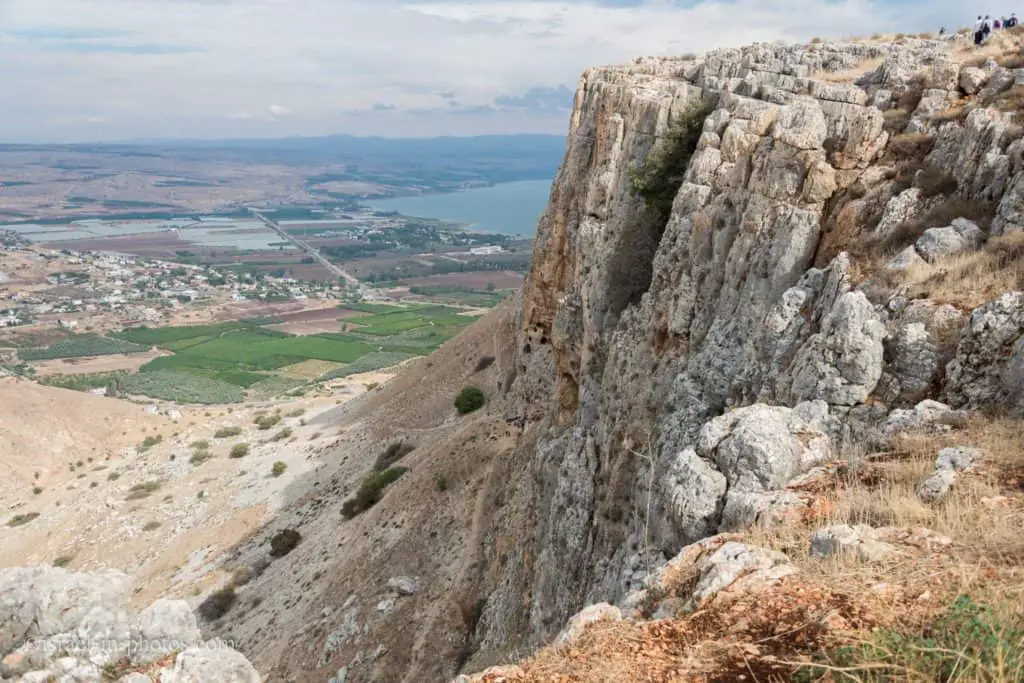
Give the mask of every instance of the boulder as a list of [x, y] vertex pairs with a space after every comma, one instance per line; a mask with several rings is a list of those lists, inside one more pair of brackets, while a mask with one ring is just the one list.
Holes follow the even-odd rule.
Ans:
[[953, 426], [961, 426], [966, 422], [968, 415], [965, 411], [955, 410], [943, 403], [927, 399], [916, 404], [914, 408], [893, 410], [882, 424], [880, 429], [883, 435], [888, 438], [902, 432], [921, 430], [940, 431], [947, 431]]
[[415, 594], [419, 589], [419, 583], [413, 578], [405, 576], [397, 576], [389, 579], [387, 583], [387, 587], [400, 595], [407, 596]]
[[225, 647], [199, 647], [186, 650], [177, 655], [172, 669], [166, 668], [160, 674], [160, 683], [260, 683], [261, 679], [259, 674], [243, 655], [232, 649]]
[[827, 459], [830, 454], [829, 438], [819, 427], [805, 419], [811, 412], [778, 406], [755, 404], [726, 413], [705, 424], [698, 437], [697, 454], [714, 461], [728, 482], [730, 491], [764, 492], [781, 489], [793, 478]]
[[904, 271], [914, 267], [926, 266], [927, 262], [918, 252], [914, 246], [908, 246], [891, 259], [885, 266], [887, 270], [900, 271]]
[[557, 637], [555, 641], [557, 645], [567, 645], [575, 640], [589, 624], [602, 620], [618, 620], [623, 617], [619, 608], [607, 603], [601, 603], [588, 606], [573, 616], [567, 625]]
[[[194, 614], [188, 604], [181, 600], [159, 599], [139, 614], [136, 627], [138, 640], [142, 645], [142, 649], [131, 654], [134, 661], [150, 661], [173, 649], [184, 649], [197, 645], [201, 640], [201, 634]], [[151, 644], [157, 645], [159, 649], [153, 650]]]
[[915, 243], [914, 247], [925, 260], [932, 263], [942, 258], [979, 249], [984, 239], [984, 234], [978, 226], [972, 222], [964, 219], [957, 219], [952, 225], [945, 227], [928, 229]]
[[926, 502], [934, 502], [943, 498], [949, 491], [960, 473], [971, 469], [983, 458], [983, 453], [980, 449], [965, 447], [949, 447], [941, 450], [936, 459], [933, 472], [923, 480], [918, 489], [918, 496]]
[[968, 95], [973, 95], [979, 92], [989, 80], [989, 73], [982, 69], [975, 67], [965, 67], [960, 71], [959, 80], [959, 87]]
[[671, 503], [671, 513], [673, 518], [687, 542], [695, 541], [716, 531], [719, 516], [728, 486], [727, 478], [716, 469], [712, 463], [698, 456], [694, 449], [688, 448], [681, 452], [673, 459], [670, 470], [667, 476], [668, 496]]
[[811, 537], [810, 554], [822, 558], [834, 555], [853, 553], [862, 561], [870, 562], [882, 560], [896, 552], [896, 547], [880, 539], [880, 533], [871, 526], [839, 524], [816, 530]]
[[882, 342], [886, 334], [885, 327], [879, 319], [872, 305], [863, 292], [853, 291], [842, 295], [823, 321], [821, 331], [810, 338], [797, 354], [793, 363], [792, 398], [797, 401], [820, 399], [832, 405], [851, 406], [862, 402], [871, 394], [882, 375], [884, 350]]
[[784, 554], [733, 541], [724, 544], [711, 554], [701, 559], [698, 565], [699, 578], [688, 603], [688, 609], [695, 609], [720, 592], [730, 587], [741, 588], [758, 588], [773, 583], [786, 576], [796, 573], [797, 569]]
[[25, 568], [12, 568], [0, 570], [0, 652], [11, 652], [30, 640], [39, 639], [83, 629], [94, 635], [97, 630], [96, 618], [120, 610], [126, 604], [131, 588], [131, 578], [120, 572], [78, 573], [55, 567], [38, 566]]
[[1024, 384], [1013, 382], [1013, 378], [1020, 373], [1022, 348], [1020, 340], [1024, 332], [1024, 292], [1005, 293], [994, 301], [974, 310], [962, 335], [954, 358], [947, 366], [946, 393], [951, 404], [958, 407], [978, 408], [987, 405], [1009, 406], [1019, 413], [1024, 407]]
[[931, 388], [937, 377], [940, 366], [940, 360], [936, 346], [931, 343], [927, 329], [923, 323], [911, 323], [902, 326], [887, 344], [887, 355], [890, 359], [889, 369], [899, 385], [898, 398], [908, 401], [920, 400]]

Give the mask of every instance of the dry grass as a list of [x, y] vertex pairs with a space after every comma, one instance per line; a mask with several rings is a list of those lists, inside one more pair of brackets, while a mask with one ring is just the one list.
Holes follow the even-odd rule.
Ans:
[[910, 298], [928, 298], [939, 303], [950, 304], [962, 310], [971, 310], [992, 300], [1006, 292], [1024, 288], [1024, 231], [990, 239], [981, 250], [944, 259], [935, 264], [914, 267], [893, 275], [895, 285], [903, 287]]
[[[484, 683], [597, 682], [614, 681], [787, 681], [809, 656], [836, 645], [867, 644], [881, 628], [919, 634], [962, 593], [1013, 614], [1024, 604], [1024, 458], [1024, 422], [1002, 418], [978, 418], [949, 433], [900, 435], [889, 452], [867, 456], [851, 451], [807, 514], [775, 527], [758, 527], [736, 538], [786, 553], [802, 571], [759, 593], [726, 591], [696, 612], [658, 621], [599, 621], [587, 627], [571, 645], [544, 648], [519, 666], [474, 679]], [[901, 552], [882, 562], [864, 563], [848, 555], [816, 560], [807, 553], [811, 530], [832, 523], [891, 525], [910, 529], [925, 527], [952, 539], [948, 547], [919, 532], [900, 536]], [[952, 444], [979, 447], [987, 454], [980, 468], [962, 475], [944, 501], [926, 506], [916, 496], [917, 485], [932, 468], [937, 451]], [[684, 572], [670, 578], [665, 594], [685, 593], [692, 577]], [[985, 671], [987, 681], [1011, 681], [994, 667]], [[910, 669], [889, 680], [926, 681]]]

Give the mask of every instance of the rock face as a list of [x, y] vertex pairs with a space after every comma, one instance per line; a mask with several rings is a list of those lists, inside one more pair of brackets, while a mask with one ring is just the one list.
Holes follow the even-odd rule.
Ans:
[[[0, 666], [0, 675], [26, 681], [66, 680], [86, 683], [104, 680], [102, 666], [122, 659], [140, 666], [178, 651], [173, 667], [160, 671], [158, 679], [162, 683], [259, 683], [259, 674], [241, 654], [217, 642], [203, 643], [195, 617], [187, 603], [177, 600], [158, 600], [135, 616], [127, 607], [132, 586], [130, 578], [120, 572], [78, 573], [50, 567], [0, 569], [0, 652], [8, 655]], [[122, 680], [150, 681], [149, 677], [137, 673]]]
[[[906, 40], [901, 44], [760, 45], [711, 52], [699, 58], [640, 58], [628, 66], [591, 69], [583, 75], [575, 98], [565, 157], [537, 232], [533, 264], [523, 292], [516, 361], [505, 377], [505, 399], [532, 434], [519, 450], [517, 489], [527, 502], [494, 521], [494, 536], [532, 519], [531, 545], [488, 556], [488, 602], [476, 631], [482, 644], [507, 643], [511, 631], [525, 632], [529, 644], [541, 643], [587, 603], [615, 602], [636, 588], [648, 571], [684, 544], [798, 504], [786, 482], [829, 456], [831, 445], [857, 429], [877, 431], [891, 407], [907, 406], [882, 424], [883, 437], [917, 425], [945, 428], [964, 417], [956, 409], [1006, 401], [1024, 407], [1021, 293], [1007, 295], [975, 312], [948, 368], [948, 338], [959, 336], [959, 312], [913, 304], [877, 305], [848, 252], [867, 242], [898, 240], [911, 220], [922, 224], [891, 268], [928, 267], [932, 261], [978, 247], [987, 236], [977, 225], [936, 210], [945, 198], [900, 180], [888, 147], [894, 134], [883, 112], [901, 107], [901, 98], [922, 83], [925, 88], [903, 131], [928, 139], [916, 163], [956, 194], [954, 200], [992, 209], [991, 235], [1024, 229], [1024, 214], [1010, 196], [1024, 196], [1020, 141], [1008, 116], [994, 107], [978, 106], [961, 118], [938, 117], [967, 93], [987, 103], [1014, 84], [1012, 74], [957, 64], [948, 41]], [[680, 183], [659, 200], [634, 193], [633, 181], [674, 153], [682, 137], [694, 143]], [[678, 124], [705, 112], [701, 127], [678, 137]], [[838, 71], [857, 74], [842, 84], [827, 76]]]

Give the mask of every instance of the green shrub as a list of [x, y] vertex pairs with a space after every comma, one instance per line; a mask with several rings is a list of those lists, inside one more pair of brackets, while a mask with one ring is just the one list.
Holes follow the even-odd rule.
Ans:
[[210, 442], [207, 440], [198, 440], [189, 445], [191, 448], [199, 450], [205, 450], [210, 448]]
[[630, 171], [629, 175], [634, 195], [643, 198], [647, 209], [653, 212], [660, 223], [667, 222], [674, 199], [683, 181], [688, 163], [694, 153], [703, 130], [704, 121], [714, 108], [714, 104], [701, 102], [691, 107], [681, 118], [670, 127], [660, 148], [650, 153], [641, 164]]
[[213, 457], [209, 450], [196, 450], [189, 459], [190, 464], [197, 466], [200, 465]]
[[235, 426], [233, 427], [225, 427], [217, 430], [214, 434], [214, 438], [220, 439], [225, 438], [229, 438], [241, 434], [242, 430], [240, 427]]
[[129, 490], [129, 493], [125, 500], [135, 500], [142, 499], [147, 497], [161, 488], [163, 482], [157, 481], [150, 481], [132, 486]]
[[229, 586], [213, 593], [199, 605], [198, 610], [201, 616], [210, 621], [216, 620], [228, 612], [236, 602], [237, 596], [233, 586]]
[[273, 465], [271, 471], [272, 475], [276, 477], [282, 476], [287, 469], [287, 464], [282, 461], [276, 461]]
[[162, 435], [152, 435], [146, 437], [143, 441], [137, 448], [137, 453], [142, 453], [163, 441]]
[[372, 474], [364, 480], [354, 496], [343, 504], [342, 513], [346, 518], [350, 519], [367, 510], [377, 503], [383, 496], [384, 489], [407, 472], [407, 468], [401, 467], [393, 467], [381, 472]]
[[63, 555], [54, 559], [51, 565], [55, 567], [62, 568], [68, 566], [73, 560], [75, 556], [69, 555]]
[[235, 459], [242, 458], [248, 455], [250, 451], [250, 446], [246, 443], [240, 443], [234, 445], [229, 453], [229, 457]]
[[112, 472], [107, 475], [107, 480], [110, 481], [115, 481], [120, 478], [120, 473], [116, 472]]
[[42, 493], [43, 492], [43, 488], [38, 486], [34, 486], [32, 490], [34, 495], [38, 495]]
[[467, 414], [479, 409], [485, 404], [485, 397], [482, 391], [478, 388], [470, 386], [465, 388], [459, 393], [454, 402], [456, 408], [459, 414]]
[[1024, 616], [1016, 612], [1008, 616], [1000, 614], [989, 605], [976, 603], [969, 596], [960, 595], [950, 607], [931, 624], [917, 632], [883, 629], [874, 633], [868, 641], [835, 648], [814, 658], [821, 666], [809, 665], [797, 671], [792, 680], [805, 682], [823, 680], [837, 667], [844, 672], [844, 680], [886, 682], [899, 680], [942, 681], [1023, 681], [1024, 676]]
[[438, 475], [435, 480], [435, 485], [438, 491], [443, 493], [449, 489], [449, 483], [447, 478], [442, 475]]
[[271, 415], [266, 415], [257, 417], [254, 422], [258, 427], [259, 430], [268, 430], [280, 422], [281, 418], [280, 414], [275, 414]]
[[283, 429], [278, 431], [274, 436], [269, 439], [270, 442], [277, 442], [285, 439], [291, 436], [292, 432], [291, 428], [287, 427]]
[[271, 539], [271, 547], [270, 554], [274, 557], [283, 557], [296, 547], [301, 540], [301, 535], [297, 530], [288, 528], [281, 531], [274, 535]]
[[39, 517], [39, 513], [35, 512], [29, 512], [31, 513], [20, 514], [16, 515], [9, 520], [7, 524], [8, 527], [16, 527], [24, 525]]
[[142, 531], [152, 531], [159, 528], [162, 524], [158, 521], [150, 521], [145, 524]]
[[415, 445], [402, 441], [398, 441], [388, 446], [378, 457], [373, 468], [379, 472], [385, 470], [403, 458], [415, 449]]

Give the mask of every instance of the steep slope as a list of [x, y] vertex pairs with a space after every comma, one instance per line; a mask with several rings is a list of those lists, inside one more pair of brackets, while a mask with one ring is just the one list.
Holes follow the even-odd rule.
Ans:
[[[241, 589], [238, 608], [206, 628], [235, 642], [271, 680], [432, 681], [518, 657], [552, 638], [578, 609], [603, 601], [635, 609], [669, 559], [690, 547], [674, 566], [726, 586], [704, 562], [767, 572], [772, 581], [789, 572], [779, 555], [730, 546], [721, 534], [794, 514], [803, 519], [821, 503], [793, 486], [811, 468], [886, 448], [900, 431], [938, 421], [946, 427], [979, 418], [971, 412], [1023, 408], [1022, 132], [1017, 113], [1024, 76], [1017, 33], [1003, 33], [978, 53], [961, 40], [906, 39], [795, 46], [762, 44], [689, 58], [640, 59], [628, 66], [593, 69], [583, 75], [574, 105], [565, 158], [539, 226], [533, 268], [522, 295], [383, 387], [331, 417], [340, 433], [332, 462], [317, 474], [311, 493], [237, 551], [236, 562], [262, 566], [271, 534], [286, 527], [300, 530], [302, 542]], [[399, 464], [409, 469], [370, 510], [346, 520], [341, 510], [386, 447], [400, 439], [416, 446]], [[468, 383], [485, 389], [487, 408], [457, 417], [451, 399]], [[990, 495], [1015, 485], [1012, 457]], [[690, 601], [693, 584], [660, 586]], [[872, 542], [906, 545], [899, 529]], [[1017, 452], [1010, 436], [998, 450]], [[983, 427], [962, 434], [978, 442]], [[865, 521], [851, 512], [839, 521]]]

